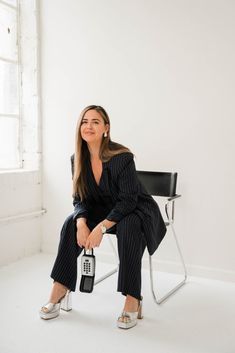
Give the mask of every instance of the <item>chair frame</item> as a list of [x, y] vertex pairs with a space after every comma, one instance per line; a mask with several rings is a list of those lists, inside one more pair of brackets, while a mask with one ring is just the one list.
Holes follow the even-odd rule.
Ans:
[[117, 251], [110, 236], [110, 234], [108, 234], [108, 237], [109, 243], [112, 249], [114, 254], [117, 261], [117, 266], [115, 268], [104, 275], [100, 277], [96, 280], [94, 282], [94, 286], [101, 282], [107, 278], [111, 276], [117, 272], [119, 268], [119, 263]]
[[[174, 196], [167, 197], [167, 201], [165, 204], [165, 209], [167, 220], [165, 223], [166, 226], [171, 228], [176, 244], [178, 252], [180, 256], [181, 261], [184, 271], [183, 276], [184, 274], [184, 279], [171, 289], [162, 296], [158, 298], [158, 296], [154, 287], [153, 272], [153, 268], [152, 259], [153, 255], [149, 255], [149, 260], [150, 282], [151, 290], [153, 298], [155, 303], [159, 305], [167, 299], [181, 287], [186, 283], [187, 277], [187, 272], [184, 260], [176, 234], [174, 227], [174, 219], [175, 201], [182, 196], [178, 194], [172, 195]], [[109, 243], [117, 260], [117, 266], [106, 274], [95, 280], [94, 285], [96, 285], [117, 272], [119, 268], [118, 259], [118, 255], [115, 247], [110, 236], [108, 236]], [[175, 188], [176, 186], [177, 173], [171, 173], [174, 178]], [[146, 172], [150, 174], [155, 172]], [[159, 172], [159, 174], [165, 174], [160, 172]], [[171, 212], [169, 211], [171, 206]], [[165, 196], [164, 194], [160, 196]], [[153, 195], [156, 196], [158, 195]]]
[[[158, 298], [156, 292], [154, 288], [153, 274], [152, 257], [153, 256], [149, 255], [149, 261], [150, 279], [151, 289], [153, 297], [154, 300], [156, 304], [160, 304], [168, 298], [181, 287], [186, 283], [187, 277], [187, 272], [185, 264], [181, 250], [179, 244], [174, 227], [173, 222], [174, 224], [174, 204], [175, 200], [182, 196], [176, 194], [175, 196], [168, 198], [166, 203], [165, 206], [165, 210], [168, 221], [169, 222], [165, 222], [165, 225], [171, 228], [176, 244], [184, 271], [184, 279], [181, 281], [169, 291], [164, 295], [162, 297]], [[171, 204], [171, 215], [170, 217], [169, 207]]]

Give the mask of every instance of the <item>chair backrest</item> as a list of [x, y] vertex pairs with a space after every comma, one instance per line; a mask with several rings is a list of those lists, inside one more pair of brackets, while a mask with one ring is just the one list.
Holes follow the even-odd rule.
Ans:
[[177, 173], [164, 172], [160, 172], [144, 171], [137, 170], [137, 174], [138, 178], [142, 184], [145, 188], [147, 192], [154, 196], [160, 196], [171, 197], [176, 195], [177, 175]]

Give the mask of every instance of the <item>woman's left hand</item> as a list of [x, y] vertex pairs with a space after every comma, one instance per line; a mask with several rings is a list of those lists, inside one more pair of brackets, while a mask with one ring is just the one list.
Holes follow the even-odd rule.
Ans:
[[88, 237], [85, 245], [85, 249], [88, 250], [89, 248], [89, 250], [95, 247], [99, 247], [100, 244], [102, 240], [103, 236], [101, 229], [99, 225], [97, 225], [91, 232]]

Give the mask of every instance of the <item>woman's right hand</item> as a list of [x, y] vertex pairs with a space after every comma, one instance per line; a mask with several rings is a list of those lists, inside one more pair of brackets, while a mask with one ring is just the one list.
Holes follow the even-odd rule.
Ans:
[[91, 231], [90, 230], [87, 225], [85, 220], [81, 218], [77, 219], [77, 244], [81, 247], [85, 247], [86, 242], [89, 235]]

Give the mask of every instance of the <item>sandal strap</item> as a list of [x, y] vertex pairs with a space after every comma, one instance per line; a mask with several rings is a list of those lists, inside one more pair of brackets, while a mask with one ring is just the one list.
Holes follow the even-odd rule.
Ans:
[[55, 303], [57, 304], [51, 303], [50, 302], [46, 304], [42, 307], [42, 311], [45, 307], [47, 310], [47, 312], [50, 312], [54, 310], [58, 310], [60, 306], [60, 303]]
[[126, 318], [131, 321], [135, 320], [136, 318], [137, 320], [138, 312], [130, 312], [124, 311], [121, 313], [121, 317], [120, 315], [119, 319], [122, 318]]

